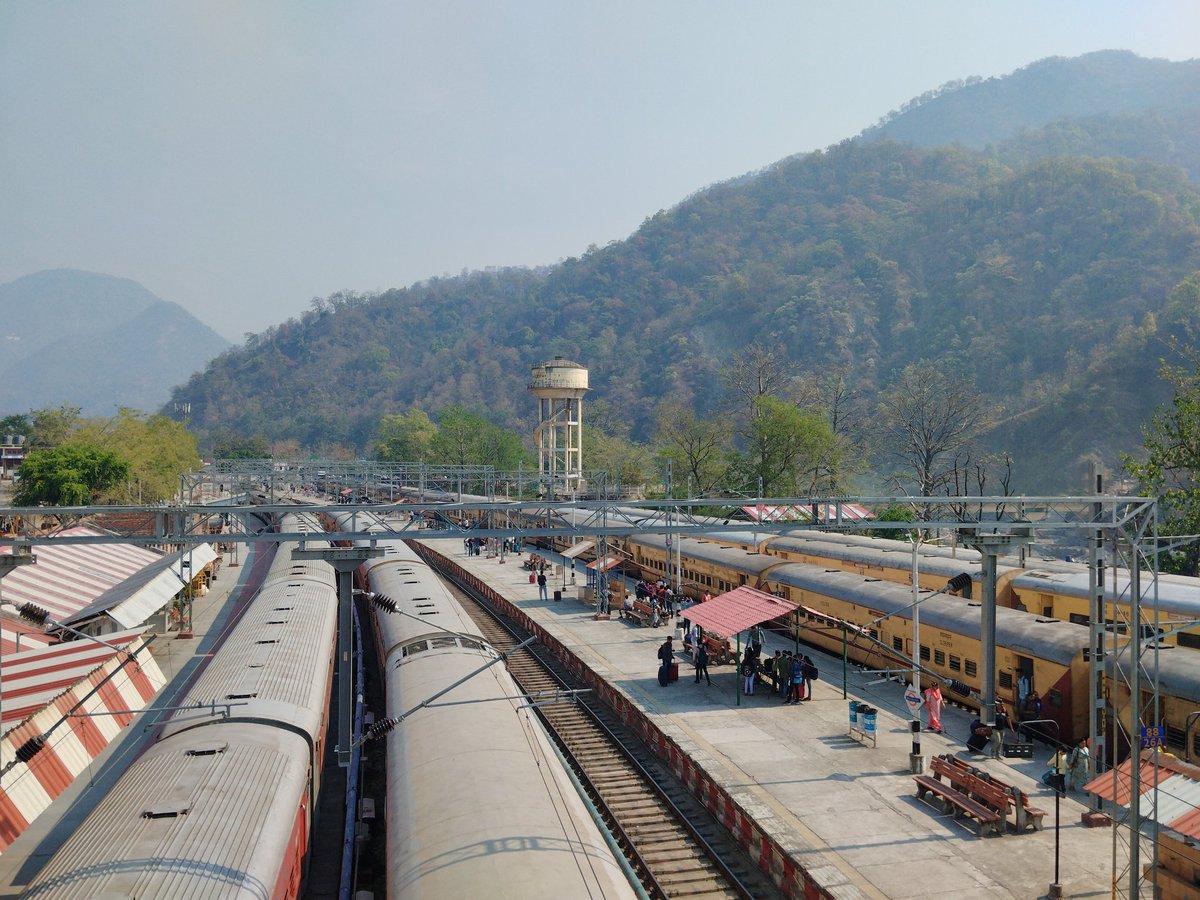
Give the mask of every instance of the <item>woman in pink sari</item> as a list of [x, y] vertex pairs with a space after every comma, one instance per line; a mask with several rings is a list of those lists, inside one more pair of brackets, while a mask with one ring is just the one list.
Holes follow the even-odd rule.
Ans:
[[940, 718], [944, 701], [939, 685], [933, 684], [924, 691], [924, 705], [928, 712], [929, 718], [928, 730], [938, 733], [942, 732]]

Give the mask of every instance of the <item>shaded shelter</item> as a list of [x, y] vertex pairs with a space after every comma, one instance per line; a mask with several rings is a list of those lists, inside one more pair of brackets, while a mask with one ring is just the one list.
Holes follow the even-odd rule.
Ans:
[[[749, 586], [742, 586], [718, 596], [707, 602], [689, 607], [685, 612], [684, 617], [707, 632], [724, 639], [737, 638], [737, 665], [741, 665], [741, 634], [756, 625], [788, 616], [796, 610], [797, 605], [774, 595]], [[741, 678], [735, 678], [739, 705], [741, 694]]]

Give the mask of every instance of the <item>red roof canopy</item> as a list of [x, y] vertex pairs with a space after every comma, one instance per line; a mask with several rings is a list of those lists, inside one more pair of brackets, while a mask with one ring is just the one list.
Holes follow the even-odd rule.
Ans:
[[688, 607], [683, 616], [707, 631], [724, 638], [728, 638], [747, 630], [755, 625], [790, 614], [797, 608], [795, 604], [763, 591], [747, 586], [742, 586], [706, 602]]

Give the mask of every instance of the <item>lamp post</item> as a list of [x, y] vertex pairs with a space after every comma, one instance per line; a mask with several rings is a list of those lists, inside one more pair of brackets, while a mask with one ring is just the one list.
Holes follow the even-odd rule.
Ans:
[[[1049, 886], [1048, 897], [1052, 900], [1058, 900], [1064, 896], [1060, 876], [1060, 799], [1065, 788], [1064, 775], [1059, 771], [1060, 766], [1056, 763], [1051, 778], [1051, 784], [1055, 790], [1055, 843], [1054, 866], [1054, 880]], [[1052, 719], [1035, 719], [1019, 723], [1022, 730], [1032, 725], [1052, 725], [1054, 729], [1054, 743], [1057, 759], [1064, 749], [1059, 739], [1059, 725], [1057, 721]]]

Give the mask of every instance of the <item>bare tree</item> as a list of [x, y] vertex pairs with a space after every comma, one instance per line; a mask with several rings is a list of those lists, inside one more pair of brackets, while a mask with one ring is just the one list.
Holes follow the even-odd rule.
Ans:
[[748, 410], [752, 418], [762, 397], [786, 398], [790, 392], [799, 367], [782, 352], [777, 352], [757, 344], [751, 344], [733, 357], [729, 366], [720, 373], [727, 390], [739, 407]]
[[945, 375], [926, 363], [906, 367], [889, 390], [883, 393], [879, 406], [877, 433], [882, 452], [898, 461], [905, 470], [893, 477], [897, 487], [913, 481], [921, 496], [935, 496], [950, 478], [960, 454], [970, 449], [974, 439], [988, 422], [988, 410], [982, 396], [967, 379]]
[[656, 424], [657, 438], [664, 447], [662, 453], [682, 463], [694, 491], [704, 496], [723, 480], [729, 468], [727, 451], [732, 432], [727, 423], [720, 419], [698, 420], [691, 407], [677, 400], [667, 399], [658, 406]]

